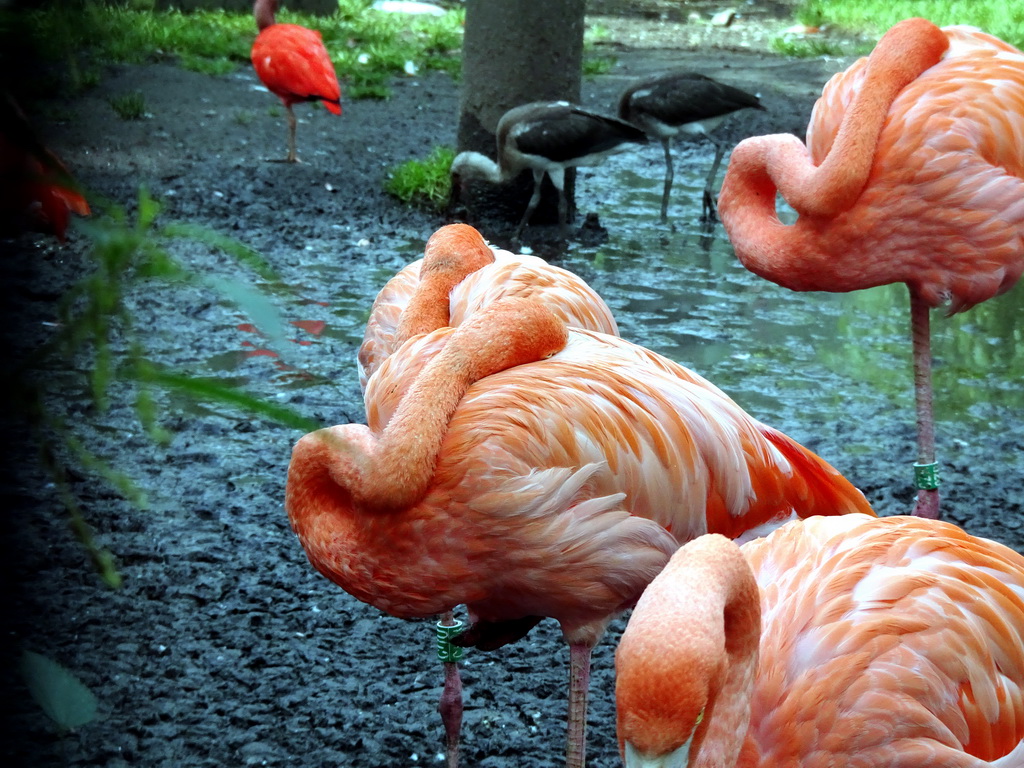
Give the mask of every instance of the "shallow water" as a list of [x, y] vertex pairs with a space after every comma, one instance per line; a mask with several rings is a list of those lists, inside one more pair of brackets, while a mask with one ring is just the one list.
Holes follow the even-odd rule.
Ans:
[[[649, 148], [645, 155], [619, 155], [599, 169], [582, 169], [577, 180], [577, 203], [582, 213], [596, 212], [608, 233], [605, 242], [593, 246], [572, 242], [566, 251], [537, 253], [583, 276], [601, 293], [616, 314], [622, 335], [688, 366], [717, 384], [754, 416], [809, 445], [840, 432], [843, 452], [854, 454], [877, 451], [878, 430], [863, 428], [869, 419], [887, 419], [906, 435], [905, 465], [914, 462], [914, 407], [907, 289], [901, 284], [844, 294], [792, 292], [750, 273], [738, 262], [720, 224], [706, 230], [699, 222], [703, 175], [712, 155], [708, 146], [690, 145], [677, 149], [677, 169], [668, 225], [658, 222], [662, 177], [660, 148]], [[1024, 462], [1014, 444], [993, 439], [1024, 414], [1024, 360], [1014, 352], [1024, 344], [1024, 289], [1018, 288], [954, 318], [933, 312], [934, 387], [939, 455], [950, 440], [990, 441], [992, 461]], [[279, 288], [287, 302], [286, 317], [293, 324], [318, 318], [326, 322], [318, 333], [290, 328], [289, 337], [302, 344], [358, 346], [374, 295], [400, 267], [422, 255], [423, 241], [414, 238], [395, 250], [392, 257], [312, 264], [303, 283]], [[331, 378], [340, 361], [327, 354], [302, 355], [301, 371], [279, 360], [278, 385], [284, 390], [299, 389]], [[238, 382], [243, 363], [260, 349], [255, 337], [243, 340], [241, 348], [208, 360], [208, 372]]]

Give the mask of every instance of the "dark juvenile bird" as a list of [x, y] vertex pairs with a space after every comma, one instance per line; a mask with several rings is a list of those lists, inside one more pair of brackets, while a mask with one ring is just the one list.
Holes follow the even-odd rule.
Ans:
[[267, 89], [278, 97], [287, 109], [288, 132], [288, 148], [287, 162], [297, 162], [295, 137], [296, 120], [292, 107], [296, 103], [320, 100], [331, 113], [341, 115], [340, 88], [334, 68], [319, 31], [293, 24], [275, 23], [276, 0], [255, 0], [254, 14], [260, 31], [252, 46], [251, 59], [256, 73]]
[[569, 225], [568, 205], [564, 190], [565, 168], [598, 165], [610, 155], [624, 151], [634, 145], [647, 143], [647, 138], [643, 131], [625, 121], [590, 111], [565, 101], [527, 103], [509, 110], [499, 121], [496, 132], [497, 162], [478, 152], [462, 152], [453, 160], [451, 174], [460, 179], [481, 179], [495, 184], [510, 181], [528, 168], [534, 175], [534, 191], [514, 234], [518, 239], [540, 201], [543, 178], [546, 173], [559, 194], [559, 221], [564, 233]]
[[679, 134], [705, 135], [716, 145], [716, 155], [705, 185], [703, 200], [703, 217], [713, 219], [715, 215], [713, 184], [726, 147], [711, 137], [710, 132], [732, 113], [745, 108], [764, 109], [757, 96], [697, 73], [684, 71], [673, 71], [655, 75], [637, 82], [625, 90], [620, 98], [618, 112], [620, 118], [635, 125], [661, 142], [664, 150], [666, 169], [661, 209], [661, 220], [666, 222], [670, 193], [674, 176], [670, 142]]

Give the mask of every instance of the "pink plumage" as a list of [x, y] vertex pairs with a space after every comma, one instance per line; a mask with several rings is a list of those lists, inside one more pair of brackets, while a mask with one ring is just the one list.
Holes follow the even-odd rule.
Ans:
[[[952, 524], [910, 517], [869, 518], [853, 515], [796, 521], [740, 548], [719, 537], [705, 536], [683, 547], [644, 593], [632, 615], [616, 653], [618, 734], [627, 767], [680, 765], [755, 768], [834, 768], [838, 766], [918, 766], [932, 768], [1021, 768], [1024, 764], [1024, 557], [1001, 544], [969, 535]], [[685, 751], [689, 762], [670, 762]]]
[[[830, 81], [815, 107], [804, 144], [792, 135], [761, 136], [741, 141], [732, 154], [719, 202], [719, 213], [740, 260], [750, 270], [792, 290], [851, 291], [900, 281], [910, 289], [919, 429], [918, 465], [935, 465], [929, 339], [929, 309], [946, 302], [950, 313], [962, 311], [1011, 289], [1024, 269], [1024, 53], [990, 35], [963, 26], [940, 29], [924, 19], [907, 19], [889, 30], [870, 55]], [[915, 513], [935, 518], [939, 507], [937, 485], [925, 475]], [[794, 225], [782, 225], [775, 210], [778, 193], [800, 214]]]
[[[375, 298], [357, 357], [361, 388], [365, 390], [369, 376], [407, 339], [407, 334], [461, 323], [491, 303], [510, 296], [538, 298], [569, 325], [618, 335], [617, 324], [608, 305], [584, 280], [573, 273], [535, 256], [516, 254], [490, 247], [477, 230], [467, 224], [451, 224], [438, 229], [428, 241], [424, 257], [407, 265], [388, 281]], [[442, 263], [445, 273], [439, 284], [436, 276]], [[404, 315], [406, 319], [404, 332], [398, 329]], [[416, 320], [409, 320], [410, 304]]]

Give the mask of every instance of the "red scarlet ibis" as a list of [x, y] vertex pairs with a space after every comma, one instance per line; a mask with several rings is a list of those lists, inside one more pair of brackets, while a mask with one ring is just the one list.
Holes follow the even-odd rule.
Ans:
[[90, 208], [62, 161], [38, 139], [20, 107], [10, 94], [3, 94], [0, 100], [0, 220], [16, 229], [28, 226], [51, 232], [64, 244], [71, 213], [83, 216], [90, 215]]
[[[940, 29], [922, 18], [898, 23], [884, 35], [872, 53], [829, 81], [815, 107], [804, 144], [789, 134], [745, 139], [734, 149], [722, 188], [718, 212], [740, 260], [749, 270], [794, 290], [850, 291], [897, 282], [906, 282], [910, 292], [918, 427], [918, 499], [914, 514], [936, 517], [939, 512], [934, 439], [928, 310], [946, 302], [951, 315], [1011, 289], [1024, 268], [1024, 53], [991, 36], [965, 26]], [[792, 226], [781, 224], [776, 212], [777, 191], [800, 214]]]
[[716, 154], [706, 181], [703, 197], [703, 216], [707, 219], [715, 219], [713, 184], [726, 147], [709, 133], [731, 114], [745, 108], [764, 109], [757, 96], [698, 73], [683, 71], [671, 71], [640, 80], [626, 89], [620, 97], [618, 112], [620, 118], [637, 126], [660, 141], [664, 150], [666, 169], [661, 208], [661, 220], [666, 222], [670, 193], [674, 177], [671, 149], [671, 141], [681, 134], [706, 136], [716, 146]]
[[618, 335], [618, 328], [610, 309], [600, 296], [581, 278], [569, 271], [533, 256], [492, 249], [476, 229], [466, 224], [452, 224], [440, 228], [428, 240], [423, 258], [410, 263], [390, 279], [375, 298], [357, 358], [361, 386], [365, 390], [367, 380], [385, 359], [410, 337], [442, 327], [459, 325], [482, 308], [504, 296], [537, 297], [568, 325]]
[[336, 426], [306, 435], [294, 447], [286, 487], [286, 506], [291, 524], [315, 569], [356, 597], [400, 618], [426, 618], [466, 604], [473, 625], [458, 641], [486, 649], [519, 639], [543, 617], [556, 618], [571, 649], [567, 766], [579, 768], [584, 764], [585, 722], [591, 651], [611, 617], [630, 607], [680, 543], [712, 530], [732, 537], [812, 514], [872, 513], [862, 494], [822, 459], [779, 432], [753, 419], [708, 381], [668, 359], [611, 335], [571, 328], [552, 346], [551, 312], [541, 300], [512, 298], [492, 302], [461, 324], [411, 338], [387, 358], [367, 382], [367, 423]]
[[453, 160], [451, 174], [460, 180], [477, 179], [496, 184], [510, 181], [527, 169], [532, 171], [534, 179], [533, 193], [513, 236], [518, 239], [540, 201], [543, 178], [548, 175], [559, 196], [559, 220], [564, 236], [570, 223], [568, 205], [564, 189], [565, 168], [598, 165], [611, 155], [647, 142], [647, 135], [633, 125], [609, 116], [601, 115], [565, 101], [528, 103], [511, 109], [502, 116], [496, 130], [497, 162], [478, 152], [462, 152]]
[[281, 100], [287, 111], [288, 133], [288, 154], [285, 162], [298, 162], [295, 139], [296, 121], [292, 106], [299, 102], [320, 101], [332, 114], [341, 115], [340, 88], [335, 71], [319, 32], [299, 25], [274, 23], [278, 0], [255, 0], [254, 14], [260, 31], [252, 46], [251, 59], [257, 75], [266, 87]]
[[836, 768], [840, 766], [1019, 767], [1024, 760], [1024, 557], [999, 543], [971, 536], [952, 524], [913, 517], [870, 518], [850, 515], [796, 521], [741, 547], [719, 535], [702, 536], [681, 548], [641, 596], [616, 651], [616, 699], [619, 742], [626, 768], [684, 766]]

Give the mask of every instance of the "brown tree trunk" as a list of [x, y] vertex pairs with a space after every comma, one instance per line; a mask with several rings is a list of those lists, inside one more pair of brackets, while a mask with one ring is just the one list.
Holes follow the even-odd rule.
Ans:
[[[458, 133], [458, 151], [474, 150], [496, 159], [495, 132], [498, 121], [508, 109], [528, 102], [548, 100], [580, 101], [585, 0], [467, 0], [463, 56], [463, 76]], [[496, 187], [475, 183], [460, 202], [467, 207], [470, 219], [490, 216], [518, 222], [532, 190], [533, 181], [531, 173], [525, 173], [513, 184]], [[545, 193], [532, 221], [540, 223], [557, 222], [557, 197], [549, 182], [545, 182]], [[570, 170], [566, 177], [566, 194], [573, 209], [574, 173]]]

